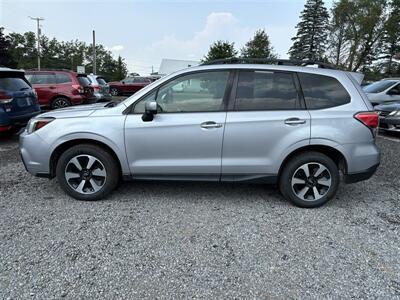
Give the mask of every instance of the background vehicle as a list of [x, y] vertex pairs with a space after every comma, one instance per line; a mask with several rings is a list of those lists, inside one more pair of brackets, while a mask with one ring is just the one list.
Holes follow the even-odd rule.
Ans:
[[0, 68], [0, 132], [15, 130], [27, 123], [29, 119], [40, 113], [40, 108], [37, 101], [36, 93], [32, 88], [30, 84], [24, 76], [24, 71], [5, 68]]
[[152, 82], [151, 80], [145, 77], [140, 77], [136, 76], [138, 77], [128, 77], [121, 81], [111, 82], [109, 82], [110, 90], [111, 94], [114, 96], [126, 94], [131, 94], [135, 93], [144, 87]]
[[104, 77], [99, 75], [90, 74], [88, 75], [87, 75], [91, 82], [91, 86], [93, 87], [94, 91], [94, 95], [96, 98], [97, 102], [100, 101], [111, 101], [112, 99], [112, 95], [111, 97], [109, 86]]
[[370, 178], [380, 163], [380, 152], [375, 143], [375, 131], [378, 124], [378, 117], [359, 85], [350, 73], [334, 70], [293, 66], [256, 64], [216, 64], [186, 69], [163, 78], [118, 105], [93, 106], [80, 110], [69, 109], [46, 113], [31, 121], [27, 129], [20, 137], [20, 147], [24, 163], [29, 172], [38, 176], [55, 177], [67, 193], [76, 199], [95, 200], [102, 198], [114, 189], [120, 176], [124, 179], [149, 179], [227, 181], [256, 181], [266, 183], [278, 183], [282, 194], [296, 205], [303, 207], [316, 207], [322, 205], [335, 195], [339, 184], [339, 170], [343, 171], [345, 183], [351, 183]]
[[363, 87], [363, 89], [371, 103], [374, 105], [381, 104], [387, 102], [400, 101], [400, 79], [396, 78], [391, 79], [389, 78], [371, 84], [367, 86]]
[[376, 106], [375, 105], [375, 109], [379, 115], [379, 120], [380, 120], [379, 124], [380, 128], [386, 131], [400, 133], [400, 100], [399, 102], [395, 102], [383, 104]]
[[37, 92], [39, 103], [42, 106], [54, 109], [85, 103], [95, 102], [94, 91], [90, 84], [90, 81], [85, 74], [81, 74], [68, 70], [47, 70], [35, 71], [31, 70], [26, 72], [26, 76]]

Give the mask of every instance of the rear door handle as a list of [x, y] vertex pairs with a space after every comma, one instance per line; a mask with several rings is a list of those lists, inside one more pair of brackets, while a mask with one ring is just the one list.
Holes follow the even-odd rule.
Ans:
[[284, 121], [285, 124], [290, 125], [296, 125], [305, 124], [306, 122], [306, 120], [297, 118], [289, 118]]
[[221, 123], [217, 123], [213, 121], [209, 121], [201, 123], [201, 128], [209, 129], [214, 128], [221, 128], [222, 126], [222, 124]]

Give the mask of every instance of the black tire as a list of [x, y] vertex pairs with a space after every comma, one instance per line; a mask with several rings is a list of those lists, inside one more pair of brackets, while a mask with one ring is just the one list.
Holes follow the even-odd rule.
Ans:
[[111, 87], [110, 92], [112, 96], [116, 96], [120, 95], [120, 93], [118, 89], [116, 88], [112, 88]]
[[71, 104], [70, 100], [64, 97], [57, 97], [52, 101], [51, 106], [51, 108], [54, 109], [62, 108], [66, 107], [71, 106]]
[[[119, 182], [120, 174], [117, 162], [113, 156], [106, 150], [102, 147], [90, 144], [80, 144], [72, 147], [65, 151], [60, 157], [57, 163], [56, 170], [56, 174], [59, 184], [66, 193], [75, 199], [89, 201], [100, 200], [104, 198], [108, 195], [115, 189]], [[101, 166], [105, 168], [106, 176], [103, 185], [98, 191], [87, 194], [78, 192], [71, 185], [66, 178], [67, 164], [69, 164], [71, 159], [78, 156], [86, 157], [85, 155], [91, 156], [97, 159], [102, 164]], [[76, 181], [81, 182], [85, 181], [84, 186], [86, 185], [90, 179], [84, 180], [82, 176]]]
[[[303, 152], [290, 159], [285, 165], [281, 174], [279, 184], [280, 190], [284, 197], [295, 205], [304, 208], [313, 208], [321, 206], [334, 197], [337, 192], [340, 179], [338, 167], [330, 157], [318, 152]], [[294, 177], [295, 174], [299, 176], [304, 175], [304, 185], [301, 183], [292, 185], [292, 179], [297, 180]], [[325, 167], [327, 170], [316, 177], [313, 176], [321, 166]], [[309, 177], [306, 176], [304, 171], [299, 167], [303, 167], [306, 164], [309, 171]], [[303, 199], [300, 197], [301, 191], [305, 191], [307, 186], [309, 188], [303, 198], [307, 197], [309, 199]], [[330, 187], [328, 188], [324, 185], [320, 185], [319, 182], [330, 182]], [[314, 187], [319, 188], [317, 197], [315, 197]], [[322, 195], [322, 198], [316, 199]]]

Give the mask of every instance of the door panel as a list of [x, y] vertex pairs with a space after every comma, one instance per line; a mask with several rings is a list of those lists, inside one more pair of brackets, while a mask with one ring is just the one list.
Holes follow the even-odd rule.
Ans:
[[227, 113], [224, 137], [222, 159], [222, 180], [235, 180], [246, 175], [257, 175], [264, 176], [277, 175], [282, 161], [287, 154], [298, 146], [309, 144], [310, 134], [310, 115], [308, 111], [302, 109], [303, 105], [301, 99], [295, 74], [286, 72], [265, 70], [239, 70], [231, 97], [233, 103], [232, 110]]
[[[310, 116], [308, 111], [256, 111], [228, 112], [225, 127], [222, 160], [222, 174], [227, 176], [237, 174], [246, 174], [277, 175], [280, 165], [279, 163], [282, 159], [283, 153], [296, 144], [309, 144], [310, 132]], [[289, 119], [299, 119], [299, 124], [285, 124], [285, 120], [292, 121]]]
[[[138, 177], [148, 175], [161, 175], [165, 176], [182, 175], [182, 174], [206, 177], [211, 180], [219, 180], [221, 169], [221, 156], [223, 132], [223, 126], [226, 116], [226, 112], [213, 112], [209, 113], [168, 113], [155, 115], [154, 120], [150, 122], [146, 122], [142, 121], [142, 114], [136, 114], [128, 115], [125, 124], [126, 147], [127, 155], [131, 171], [134, 177]], [[218, 126], [210, 128], [204, 128], [204, 122], [215, 122]]]
[[[227, 88], [230, 72], [217, 70], [198, 72], [177, 76], [151, 92], [136, 103], [133, 109], [133, 113], [127, 116], [125, 127], [126, 148], [128, 159], [133, 176], [139, 178], [147, 178], [152, 176], [156, 178], [163, 177], [193, 179], [219, 180], [221, 171], [221, 160], [223, 135], [226, 116], [225, 106], [229, 88]], [[142, 121], [146, 101], [157, 102], [158, 112], [151, 121]]]

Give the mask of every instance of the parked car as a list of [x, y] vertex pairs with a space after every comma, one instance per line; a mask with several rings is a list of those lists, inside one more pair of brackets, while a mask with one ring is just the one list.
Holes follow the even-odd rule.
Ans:
[[64, 191], [76, 199], [97, 200], [107, 196], [116, 186], [119, 179], [194, 180], [240, 182], [257, 182], [278, 184], [284, 197], [300, 207], [318, 207], [336, 195], [340, 179], [339, 171], [343, 172], [344, 182], [351, 183], [368, 179], [373, 175], [380, 162], [380, 151], [374, 142], [379, 119], [357, 81], [347, 72], [328, 69], [293, 66], [257, 64], [221, 64], [205, 65], [183, 70], [160, 79], [119, 104], [96, 105], [78, 109], [65, 109], [43, 114], [32, 120], [20, 137], [20, 148], [25, 166], [29, 172], [37, 176], [52, 178], [56, 177]]
[[109, 82], [110, 90], [111, 94], [114, 96], [130, 94], [133, 94], [152, 82], [150, 79], [144, 77], [140, 77], [136, 76], [138, 77], [130, 77], [126, 78], [121, 81], [111, 82]]
[[91, 74], [89, 74], [88, 77], [91, 82], [91, 86], [93, 87], [94, 91], [94, 96], [96, 97], [96, 101], [98, 102], [105, 101], [111, 101], [112, 99], [109, 86], [106, 80], [103, 76]]
[[371, 103], [374, 105], [381, 104], [387, 102], [400, 101], [400, 78], [394, 78], [392, 79], [388, 78], [382, 80], [363, 87], [363, 89]]
[[90, 103], [96, 101], [94, 94], [94, 90], [91, 86], [87, 75], [78, 73], [68, 70], [47, 70], [35, 71], [31, 70], [26, 72], [26, 76], [38, 94], [39, 104], [44, 107], [55, 109], [85, 103]]
[[29, 119], [40, 113], [40, 108], [37, 101], [37, 96], [35, 91], [27, 80], [24, 75], [24, 71], [0, 67], [0, 132], [4, 132], [6, 131], [11, 132], [16, 130], [27, 123]]
[[379, 115], [379, 120], [380, 120], [379, 124], [380, 128], [386, 131], [398, 133], [400, 133], [400, 101], [397, 102], [387, 103], [376, 106], [375, 105], [375, 109]]

